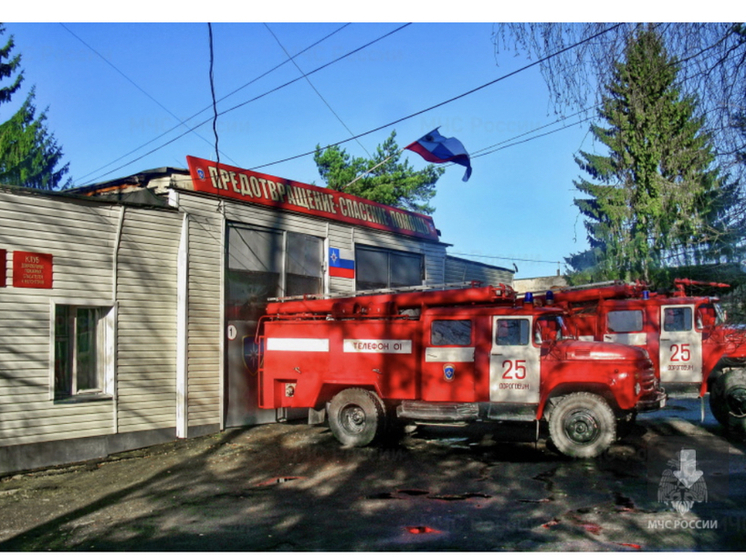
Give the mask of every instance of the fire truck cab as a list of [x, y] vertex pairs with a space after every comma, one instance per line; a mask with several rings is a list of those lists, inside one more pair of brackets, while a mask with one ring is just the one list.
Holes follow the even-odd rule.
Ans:
[[559, 451], [573, 457], [597, 457], [617, 438], [617, 423], [637, 411], [657, 410], [666, 402], [646, 353], [640, 349], [618, 344], [579, 341], [572, 338], [561, 309], [535, 306], [530, 301], [516, 306], [513, 289], [504, 286], [458, 289], [270, 303], [262, 325], [259, 378], [261, 408], [311, 408], [310, 418], [322, 422], [326, 416], [333, 434], [343, 445], [364, 446], [381, 437], [393, 421], [449, 425], [495, 420], [526, 420], [547, 423], [551, 440]]
[[727, 285], [675, 279], [675, 290], [669, 294], [651, 292], [644, 283], [611, 282], [556, 290], [541, 298], [547, 305], [563, 307], [569, 314], [568, 318], [580, 339], [622, 343], [647, 349], [663, 387], [670, 397], [701, 397], [710, 391], [710, 407], [717, 420], [726, 427], [746, 433], [746, 333], [725, 324], [725, 316], [716, 297], [686, 296], [685, 286], [729, 287]]

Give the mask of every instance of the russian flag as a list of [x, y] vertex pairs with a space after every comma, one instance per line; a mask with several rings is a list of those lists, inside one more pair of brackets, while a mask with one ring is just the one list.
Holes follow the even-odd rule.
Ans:
[[462, 180], [465, 182], [470, 178], [472, 170], [469, 156], [461, 142], [455, 138], [447, 138], [441, 135], [437, 128], [415, 142], [409, 145], [404, 148], [415, 152], [422, 156], [426, 161], [433, 163], [440, 163], [453, 162], [462, 165], [466, 167], [466, 171]]
[[355, 275], [355, 265], [353, 252], [349, 250], [329, 247], [329, 275], [332, 277], [338, 277], [354, 279]]

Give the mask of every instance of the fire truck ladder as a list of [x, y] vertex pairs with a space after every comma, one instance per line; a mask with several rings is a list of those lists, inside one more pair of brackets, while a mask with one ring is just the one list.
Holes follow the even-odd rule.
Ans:
[[358, 292], [354, 295], [322, 295], [275, 299], [268, 302], [266, 311], [268, 316], [291, 315], [329, 315], [335, 318], [356, 317], [381, 317], [400, 316], [403, 309], [422, 309], [428, 307], [466, 305], [479, 303], [484, 304], [515, 300], [515, 293], [511, 287], [501, 284], [497, 286], [475, 287], [473, 283], [460, 283], [412, 287], [390, 290], [375, 290], [371, 292]]
[[395, 288], [385, 288], [370, 290], [361, 290], [329, 294], [311, 294], [292, 296], [267, 298], [267, 302], [282, 302], [304, 300], [311, 300], [334, 299], [372, 295], [380, 295], [404, 293], [417, 292], [424, 292], [481, 287], [483, 282], [477, 281], [464, 281], [430, 285], [407, 286]]

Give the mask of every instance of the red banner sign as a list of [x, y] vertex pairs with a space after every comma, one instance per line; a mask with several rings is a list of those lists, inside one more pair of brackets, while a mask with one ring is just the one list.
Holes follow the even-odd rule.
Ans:
[[53, 255], [40, 253], [17, 251], [13, 251], [13, 287], [20, 288], [34, 288], [51, 289], [53, 282]]
[[323, 218], [431, 240], [439, 240], [432, 217], [391, 207], [355, 196], [324, 188], [293, 181], [221, 164], [210, 161], [186, 156], [195, 191], [216, 194], [238, 200], [274, 207]]

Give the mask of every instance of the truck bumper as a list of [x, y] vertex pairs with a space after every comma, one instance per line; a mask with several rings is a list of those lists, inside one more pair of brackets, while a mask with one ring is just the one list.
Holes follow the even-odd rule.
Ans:
[[664, 408], [667, 402], [667, 395], [665, 390], [661, 389], [651, 394], [648, 394], [639, 400], [635, 407], [636, 411], [642, 413], [656, 411]]

